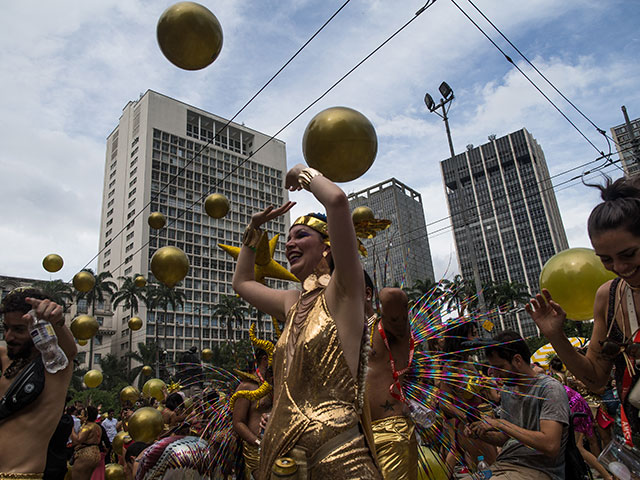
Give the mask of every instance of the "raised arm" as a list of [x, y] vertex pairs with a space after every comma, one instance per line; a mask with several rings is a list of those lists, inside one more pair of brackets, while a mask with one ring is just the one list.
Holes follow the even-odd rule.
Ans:
[[379, 294], [382, 320], [384, 329], [395, 337], [400, 338], [408, 337], [410, 333], [408, 314], [408, 298], [406, 293], [400, 288], [387, 288], [382, 289]]
[[287, 311], [287, 299], [296, 292], [272, 289], [257, 281], [256, 282], [254, 269], [256, 253], [255, 249], [259, 238], [263, 233], [260, 227], [267, 222], [289, 211], [296, 202], [288, 202], [278, 208], [268, 207], [263, 211], [253, 215], [243, 238], [243, 242], [238, 259], [232, 282], [232, 287], [241, 297], [259, 310], [275, 317], [281, 320], [285, 319]]
[[327, 289], [328, 301], [330, 296], [352, 299], [362, 303], [364, 296], [364, 279], [358, 253], [358, 246], [347, 196], [336, 184], [318, 172], [308, 168], [301, 164], [297, 164], [287, 173], [286, 186], [291, 191], [301, 190], [302, 186], [299, 182], [300, 173], [304, 170], [313, 171], [314, 173], [308, 182], [308, 189], [325, 208], [327, 216], [327, 223], [334, 269], [331, 281]]
[[603, 387], [608, 381], [612, 367], [611, 361], [602, 355], [600, 342], [604, 340], [607, 334], [606, 319], [610, 282], [607, 282], [598, 289], [594, 304], [594, 326], [588, 349], [587, 356], [580, 354], [570, 342], [562, 328], [566, 315], [562, 307], [553, 300], [549, 291], [545, 289], [524, 307], [540, 329], [542, 334], [550, 341], [555, 351], [565, 365], [589, 390], [596, 391]]

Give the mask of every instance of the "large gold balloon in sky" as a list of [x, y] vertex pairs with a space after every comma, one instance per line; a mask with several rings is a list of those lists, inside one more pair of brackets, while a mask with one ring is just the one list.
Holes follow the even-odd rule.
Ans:
[[138, 317], [132, 317], [128, 322], [128, 326], [132, 331], [136, 331], [140, 329], [141, 328], [143, 324], [142, 320]]
[[87, 345], [88, 341], [89, 340], [77, 340], [78, 345], [83, 346]]
[[112, 449], [117, 455], [124, 456], [123, 447], [126, 442], [126, 438], [130, 435], [124, 430], [117, 433], [112, 442]]
[[80, 292], [86, 293], [90, 291], [95, 285], [95, 277], [89, 272], [84, 270], [79, 272], [74, 276], [72, 281], [74, 288]]
[[130, 386], [126, 386], [121, 390], [120, 395], [120, 400], [123, 404], [127, 402], [134, 404], [139, 398], [140, 394], [137, 388]]
[[157, 25], [157, 38], [160, 49], [168, 60], [175, 65], [186, 70], [198, 70], [204, 68], [213, 62], [218, 56], [222, 48], [223, 40], [223, 34], [221, 26], [218, 20], [212, 12], [202, 5], [192, 2], [179, 2], [166, 9], [161, 16]]
[[567, 318], [580, 321], [592, 319], [595, 298], [598, 288], [607, 281], [615, 278], [615, 274], [606, 270], [593, 250], [586, 248], [571, 248], [558, 253], [550, 258], [544, 265], [540, 275], [540, 289], [547, 288], [554, 299], [567, 313]]
[[147, 381], [143, 386], [142, 390], [144, 395], [148, 397], [152, 397], [159, 401], [164, 401], [164, 389], [166, 389], [166, 383], [160, 379], [156, 378], [152, 378]]
[[187, 275], [190, 266], [188, 257], [182, 250], [174, 246], [166, 246], [157, 250], [153, 255], [151, 261], [151, 269], [154, 276], [162, 283], [171, 288], [183, 279]]
[[50, 254], [44, 257], [42, 264], [45, 270], [52, 273], [59, 271], [63, 266], [64, 262], [61, 256], [57, 254]]
[[143, 366], [141, 371], [144, 376], [150, 376], [153, 372], [153, 370], [151, 366], [146, 365], [144, 366]]
[[97, 333], [99, 329], [99, 325], [96, 319], [90, 315], [82, 314], [73, 319], [70, 325], [70, 329], [74, 337], [79, 340], [89, 340]]
[[153, 443], [162, 432], [164, 423], [163, 421], [162, 414], [157, 409], [150, 407], [144, 407], [135, 411], [128, 421], [128, 431], [133, 440], [137, 442]]
[[310, 122], [306, 128], [303, 138], [303, 153], [308, 165], [318, 170], [334, 182], [345, 182], [353, 180], [361, 176], [370, 168], [374, 161], [377, 153], [377, 138], [374, 127], [368, 119], [358, 111], [345, 107], [332, 107], [317, 114]]
[[224, 195], [217, 193], [209, 195], [206, 199], [204, 208], [207, 214], [214, 219], [218, 219], [222, 218], [228, 214], [230, 207], [228, 199]]
[[84, 381], [85, 385], [89, 388], [95, 388], [99, 386], [103, 380], [103, 375], [99, 370], [93, 369], [85, 373], [84, 377]]
[[375, 218], [373, 211], [368, 207], [364, 206], [360, 206], [355, 209], [352, 213], [352, 219], [354, 224], [364, 221], [373, 221]]
[[211, 349], [207, 348], [206, 348], [201, 351], [201, 357], [203, 361], [208, 361], [212, 360], [213, 356], [213, 352]]
[[148, 219], [148, 223], [151, 228], [156, 229], [160, 229], [164, 227], [166, 223], [166, 217], [160, 212], [154, 212], [149, 215]]
[[105, 466], [104, 476], [105, 480], [126, 480], [124, 469], [121, 465], [114, 463], [110, 463]]
[[140, 275], [139, 275], [135, 277], [134, 282], [135, 286], [139, 288], [142, 288], [146, 286], [146, 279], [144, 276]]

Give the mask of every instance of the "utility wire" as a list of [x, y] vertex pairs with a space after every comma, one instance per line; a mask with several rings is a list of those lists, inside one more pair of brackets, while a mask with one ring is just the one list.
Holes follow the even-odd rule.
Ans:
[[[196, 204], [200, 202], [211, 192], [220, 185], [232, 174], [245, 163], [305, 113], [320, 101], [358, 68], [412, 23], [431, 6], [435, 3], [435, 0], [429, 0], [406, 22], [385, 40], [368, 54], [353, 67], [344, 74], [319, 96], [289, 121], [254, 151], [244, 159], [236, 165], [207, 192], [177, 215], [174, 220], [169, 223], [167, 227], [171, 225], [181, 218], [185, 214]], [[195, 159], [202, 151], [210, 145], [212, 140], [209, 140], [209, 142], [203, 146], [189, 163], [185, 165], [179, 173], [182, 173]], [[167, 185], [135, 216], [134, 220], [156, 199], [173, 180], [173, 177]], [[138, 253], [150, 243], [150, 239], [128, 256], [132, 256]], [[97, 258], [105, 246], [88, 263], [87, 265]], [[126, 263], [126, 259], [115, 268], [115, 271]], [[124, 231], [125, 227], [117, 234], [119, 235]], [[218, 133], [223, 130], [225, 126]]]
[[557, 111], [598, 153], [604, 156], [605, 155], [580, 129], [550, 98], [550, 97], [543, 92], [531, 79], [506, 53], [463, 9], [458, 4], [455, 0], [450, 0], [460, 11], [482, 34], [501, 53], [509, 63], [511, 63], [525, 78]]
[[[227, 127], [231, 124], [234, 119], [238, 117], [255, 98], [270, 85], [273, 81], [310, 43], [346, 6], [352, 0], [346, 0], [323, 24], [276, 72], [225, 124], [216, 132], [213, 138], [209, 139], [207, 143], [202, 146], [184, 166], [180, 168], [156, 194], [127, 224], [128, 225], [142, 214], [150, 204], [157, 200], [160, 195], [199, 157], [202, 152], [212, 144]], [[105, 245], [89, 260], [81, 270], [85, 269], [109, 246]], [[125, 225], [113, 236], [111, 240], [117, 239], [128, 227]], [[215, 185], [217, 186], [228, 177], [228, 175]], [[269, 141], [273, 139], [273, 136]]]

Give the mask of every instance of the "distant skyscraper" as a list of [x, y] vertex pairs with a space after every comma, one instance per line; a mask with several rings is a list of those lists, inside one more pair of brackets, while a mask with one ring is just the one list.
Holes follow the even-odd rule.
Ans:
[[[125, 106], [118, 124], [107, 140], [105, 174], [100, 237], [99, 271], [110, 271], [114, 277], [130, 277], [138, 273], [151, 277], [149, 262], [154, 252], [164, 245], [174, 245], [182, 249], [190, 259], [191, 270], [178, 287], [185, 295], [185, 306], [166, 312], [160, 307], [150, 314], [142, 304], [138, 316], [144, 320], [144, 327], [133, 334], [132, 344], [154, 341], [157, 325], [160, 347], [167, 352], [166, 361], [175, 360], [175, 354], [191, 347], [207, 348], [226, 340], [225, 320], [212, 314], [222, 295], [235, 295], [231, 283], [235, 261], [217, 247], [217, 243], [240, 246], [241, 236], [253, 213], [271, 204], [282, 205], [289, 197], [283, 186], [286, 167], [285, 143], [274, 139], [247, 161], [247, 156], [268, 140], [268, 136], [236, 123], [226, 126], [227, 120], [149, 90], [136, 101], [131, 101]], [[128, 311], [120, 306], [115, 312], [111, 352], [121, 355], [129, 351]], [[231, 210], [224, 219], [212, 219], [203, 211], [204, 196], [215, 192], [224, 194], [231, 203]], [[147, 222], [149, 212], [160, 211], [167, 217], [167, 225], [160, 230], [151, 230]], [[289, 219], [287, 215], [271, 222], [268, 226], [270, 236], [288, 232]], [[280, 237], [274, 257], [280, 263], [285, 263], [284, 250], [285, 237]], [[235, 330], [235, 338], [247, 338], [249, 323], [248, 319]], [[278, 281], [271, 284], [283, 288], [285, 282]], [[265, 322], [264, 329], [271, 331], [270, 322]], [[215, 134], [221, 130], [220, 136], [214, 140]]]
[[366, 206], [372, 209], [377, 219], [387, 219], [392, 221], [391, 226], [372, 239], [362, 241], [368, 250], [368, 256], [363, 259], [364, 266], [372, 278], [375, 270], [379, 287], [399, 285], [410, 287], [418, 280], [434, 280], [434, 273], [426, 228], [422, 201], [419, 193], [395, 179], [395, 177], [348, 196], [352, 211], [359, 206]]
[[[640, 118], [630, 121], [633, 137], [629, 133], [626, 123], [611, 128], [611, 132], [617, 148], [619, 156], [622, 161], [622, 165], [626, 175], [631, 176], [640, 173]], [[635, 138], [635, 145], [631, 142]]]
[[[490, 137], [490, 142], [479, 147], [469, 146], [467, 151], [441, 162], [441, 166], [457, 249], [460, 270], [464, 278], [470, 281], [474, 279], [472, 258], [475, 257], [481, 285], [491, 282], [519, 282], [526, 285], [530, 292], [538, 292], [539, 274], [545, 262], [556, 253], [569, 247], [542, 149], [526, 128], [500, 138]], [[536, 333], [535, 325], [525, 313], [507, 320], [505, 327], [517, 330], [526, 337]]]

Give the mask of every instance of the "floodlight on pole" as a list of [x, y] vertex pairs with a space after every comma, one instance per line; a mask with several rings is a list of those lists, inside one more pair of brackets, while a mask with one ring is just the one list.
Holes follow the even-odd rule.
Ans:
[[[451, 103], [455, 97], [452, 89], [444, 80], [440, 85], [438, 89], [442, 97], [437, 105], [430, 94], [426, 93], [424, 98], [425, 104], [430, 112], [435, 113], [443, 119], [445, 126], [451, 157], [453, 159], [455, 155], [451, 134], [448, 121], [448, 112]], [[474, 284], [478, 298], [479, 306], [484, 310], [485, 303], [480, 278], [477, 260], [475, 254], [471, 254], [471, 261], [474, 279]], [[461, 210], [463, 225], [464, 236], [468, 239], [470, 244], [473, 245], [474, 241], [469, 235], [468, 221], [465, 208]], [[462, 188], [462, 184], [459, 177], [459, 168], [454, 168], [457, 188]], [[442, 109], [442, 113], [438, 112], [437, 109]]]

